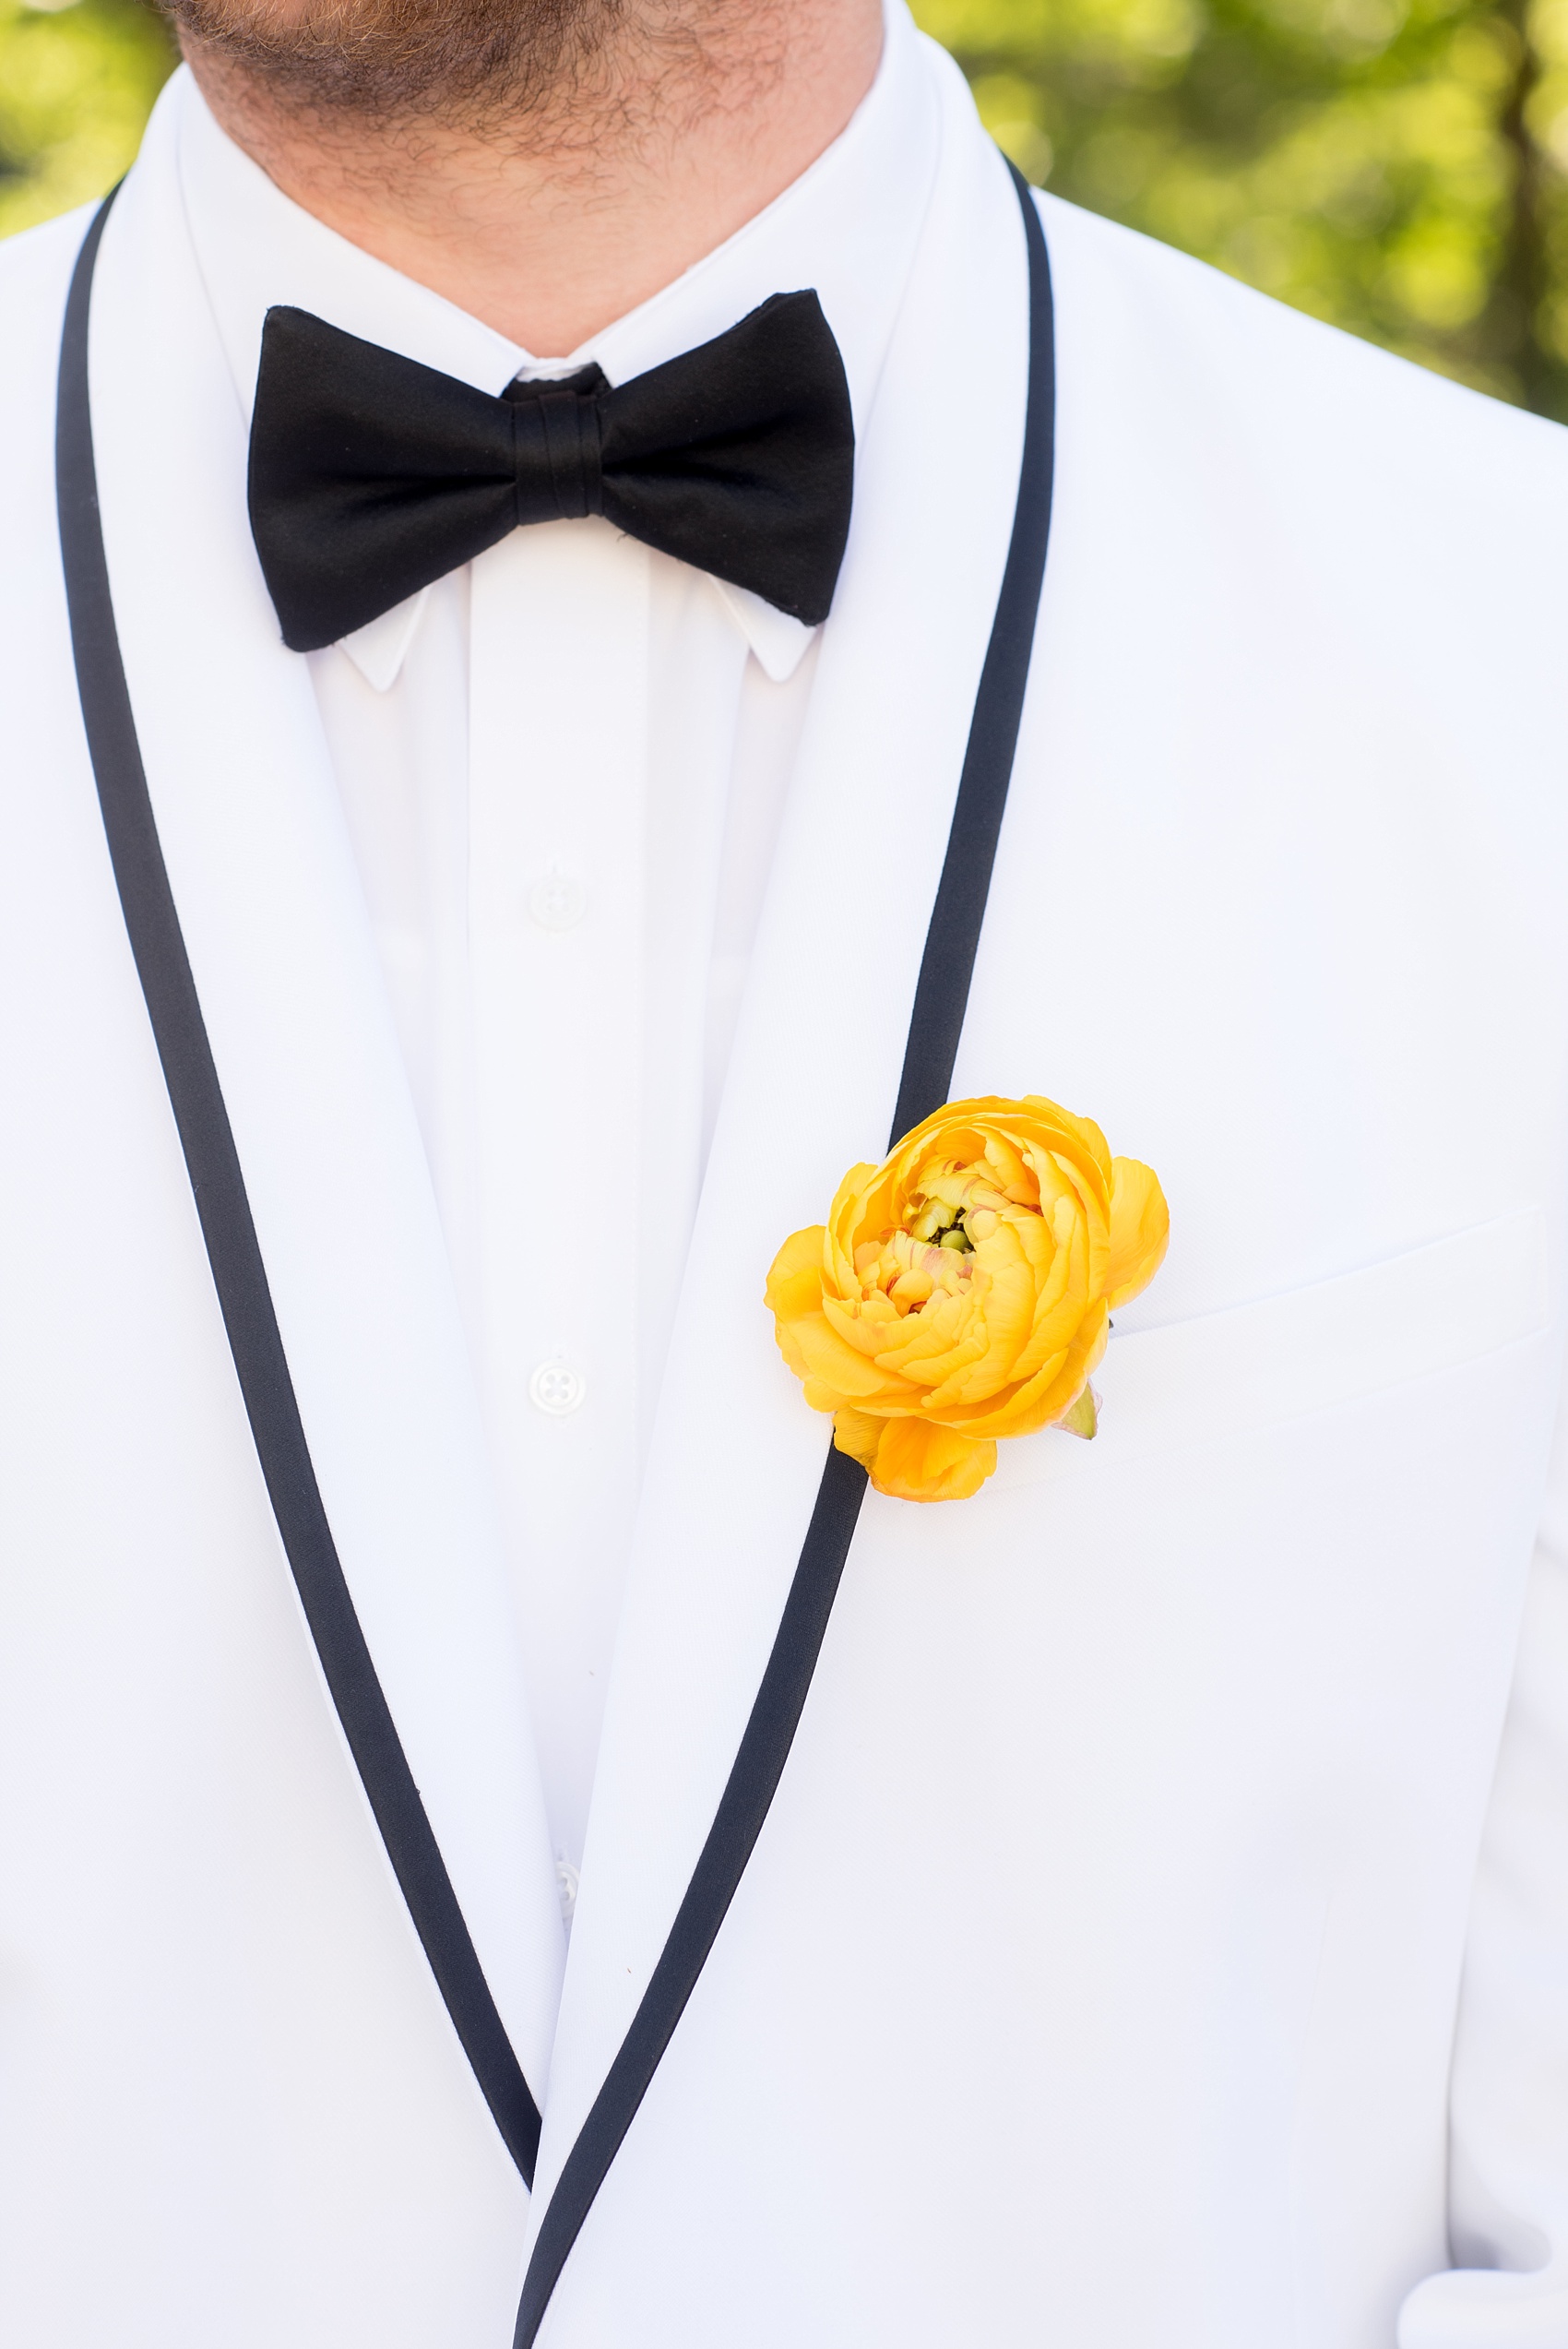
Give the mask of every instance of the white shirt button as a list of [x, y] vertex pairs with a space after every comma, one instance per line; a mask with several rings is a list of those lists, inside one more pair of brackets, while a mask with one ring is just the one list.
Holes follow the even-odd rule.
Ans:
[[531, 1376], [529, 1388], [529, 1398], [535, 1407], [549, 1415], [564, 1416], [576, 1410], [585, 1398], [586, 1382], [580, 1372], [557, 1358], [539, 1365]]
[[572, 928], [581, 921], [587, 907], [587, 891], [576, 876], [553, 867], [534, 883], [528, 899], [529, 912], [537, 924], [548, 930], [562, 931]]

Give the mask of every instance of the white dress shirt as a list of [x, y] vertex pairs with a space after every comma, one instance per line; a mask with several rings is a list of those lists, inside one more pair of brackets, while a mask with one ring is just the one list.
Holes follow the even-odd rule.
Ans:
[[[780, 811], [815, 669], [814, 633], [759, 600], [634, 543], [596, 519], [529, 528], [336, 646], [308, 658], [406, 1062], [471, 1346], [508, 1540], [524, 1663], [567, 1914], [582, 1844], [641, 1462]], [[618, 384], [723, 331], [774, 292], [814, 286], [843, 354], [858, 431], [867, 420], [937, 167], [939, 116], [906, 13], [895, 6], [876, 83], [844, 134], [779, 199], [680, 280], [568, 355], [538, 357], [359, 249], [298, 208], [220, 131], [191, 83], [178, 122], [181, 183], [205, 284], [247, 418], [267, 307], [287, 303], [486, 390], [595, 361]]]

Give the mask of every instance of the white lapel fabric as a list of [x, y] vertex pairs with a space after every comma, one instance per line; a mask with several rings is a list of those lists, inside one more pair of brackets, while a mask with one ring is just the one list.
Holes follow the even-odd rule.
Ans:
[[179, 196], [171, 109], [163, 107], [106, 229], [94, 292], [89, 365], [104, 537], [125, 664], [161, 841], [326, 1510], [371, 1653], [498, 2010], [537, 2098], [542, 2103], [563, 1966], [563, 1927], [471, 1375], [429, 1176], [304, 662], [282, 649], [244, 515], [244, 427], [196, 268]]
[[[761, 1292], [772, 1254], [789, 1232], [819, 1217], [847, 1164], [885, 1150], [919, 967], [1016, 499], [1028, 364], [1027, 260], [1017, 202], [1000, 156], [975, 137], [971, 104], [957, 71], [932, 51], [932, 93], [942, 113], [942, 159], [909, 288], [857, 459], [855, 520], [778, 849], [697, 1221], [652, 1445], [607, 1712], [540, 2153], [539, 2212], [643, 1995], [712, 1819], [772, 1643], [822, 1473], [829, 1426], [807, 1409], [778, 1354]], [[965, 379], [986, 386], [988, 430], [954, 432], [929, 388], [961, 362]]]

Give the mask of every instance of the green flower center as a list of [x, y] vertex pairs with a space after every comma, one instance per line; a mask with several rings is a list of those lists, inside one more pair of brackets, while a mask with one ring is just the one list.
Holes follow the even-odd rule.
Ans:
[[974, 1243], [968, 1227], [968, 1209], [938, 1198], [928, 1200], [909, 1228], [912, 1238], [925, 1245], [934, 1244], [955, 1253], [970, 1254], [974, 1253]]

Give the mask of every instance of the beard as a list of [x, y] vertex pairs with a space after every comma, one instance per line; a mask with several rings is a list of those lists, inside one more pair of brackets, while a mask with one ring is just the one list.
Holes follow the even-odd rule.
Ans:
[[[687, 48], [695, 26], [677, 27], [681, 8], [647, 9], [636, 0], [158, 0], [187, 52], [242, 104], [291, 115], [331, 116], [377, 125], [421, 121], [476, 135], [545, 124], [582, 109], [596, 113], [624, 68], [627, 47]], [[647, 21], [651, 13], [664, 19], [658, 31]]]

